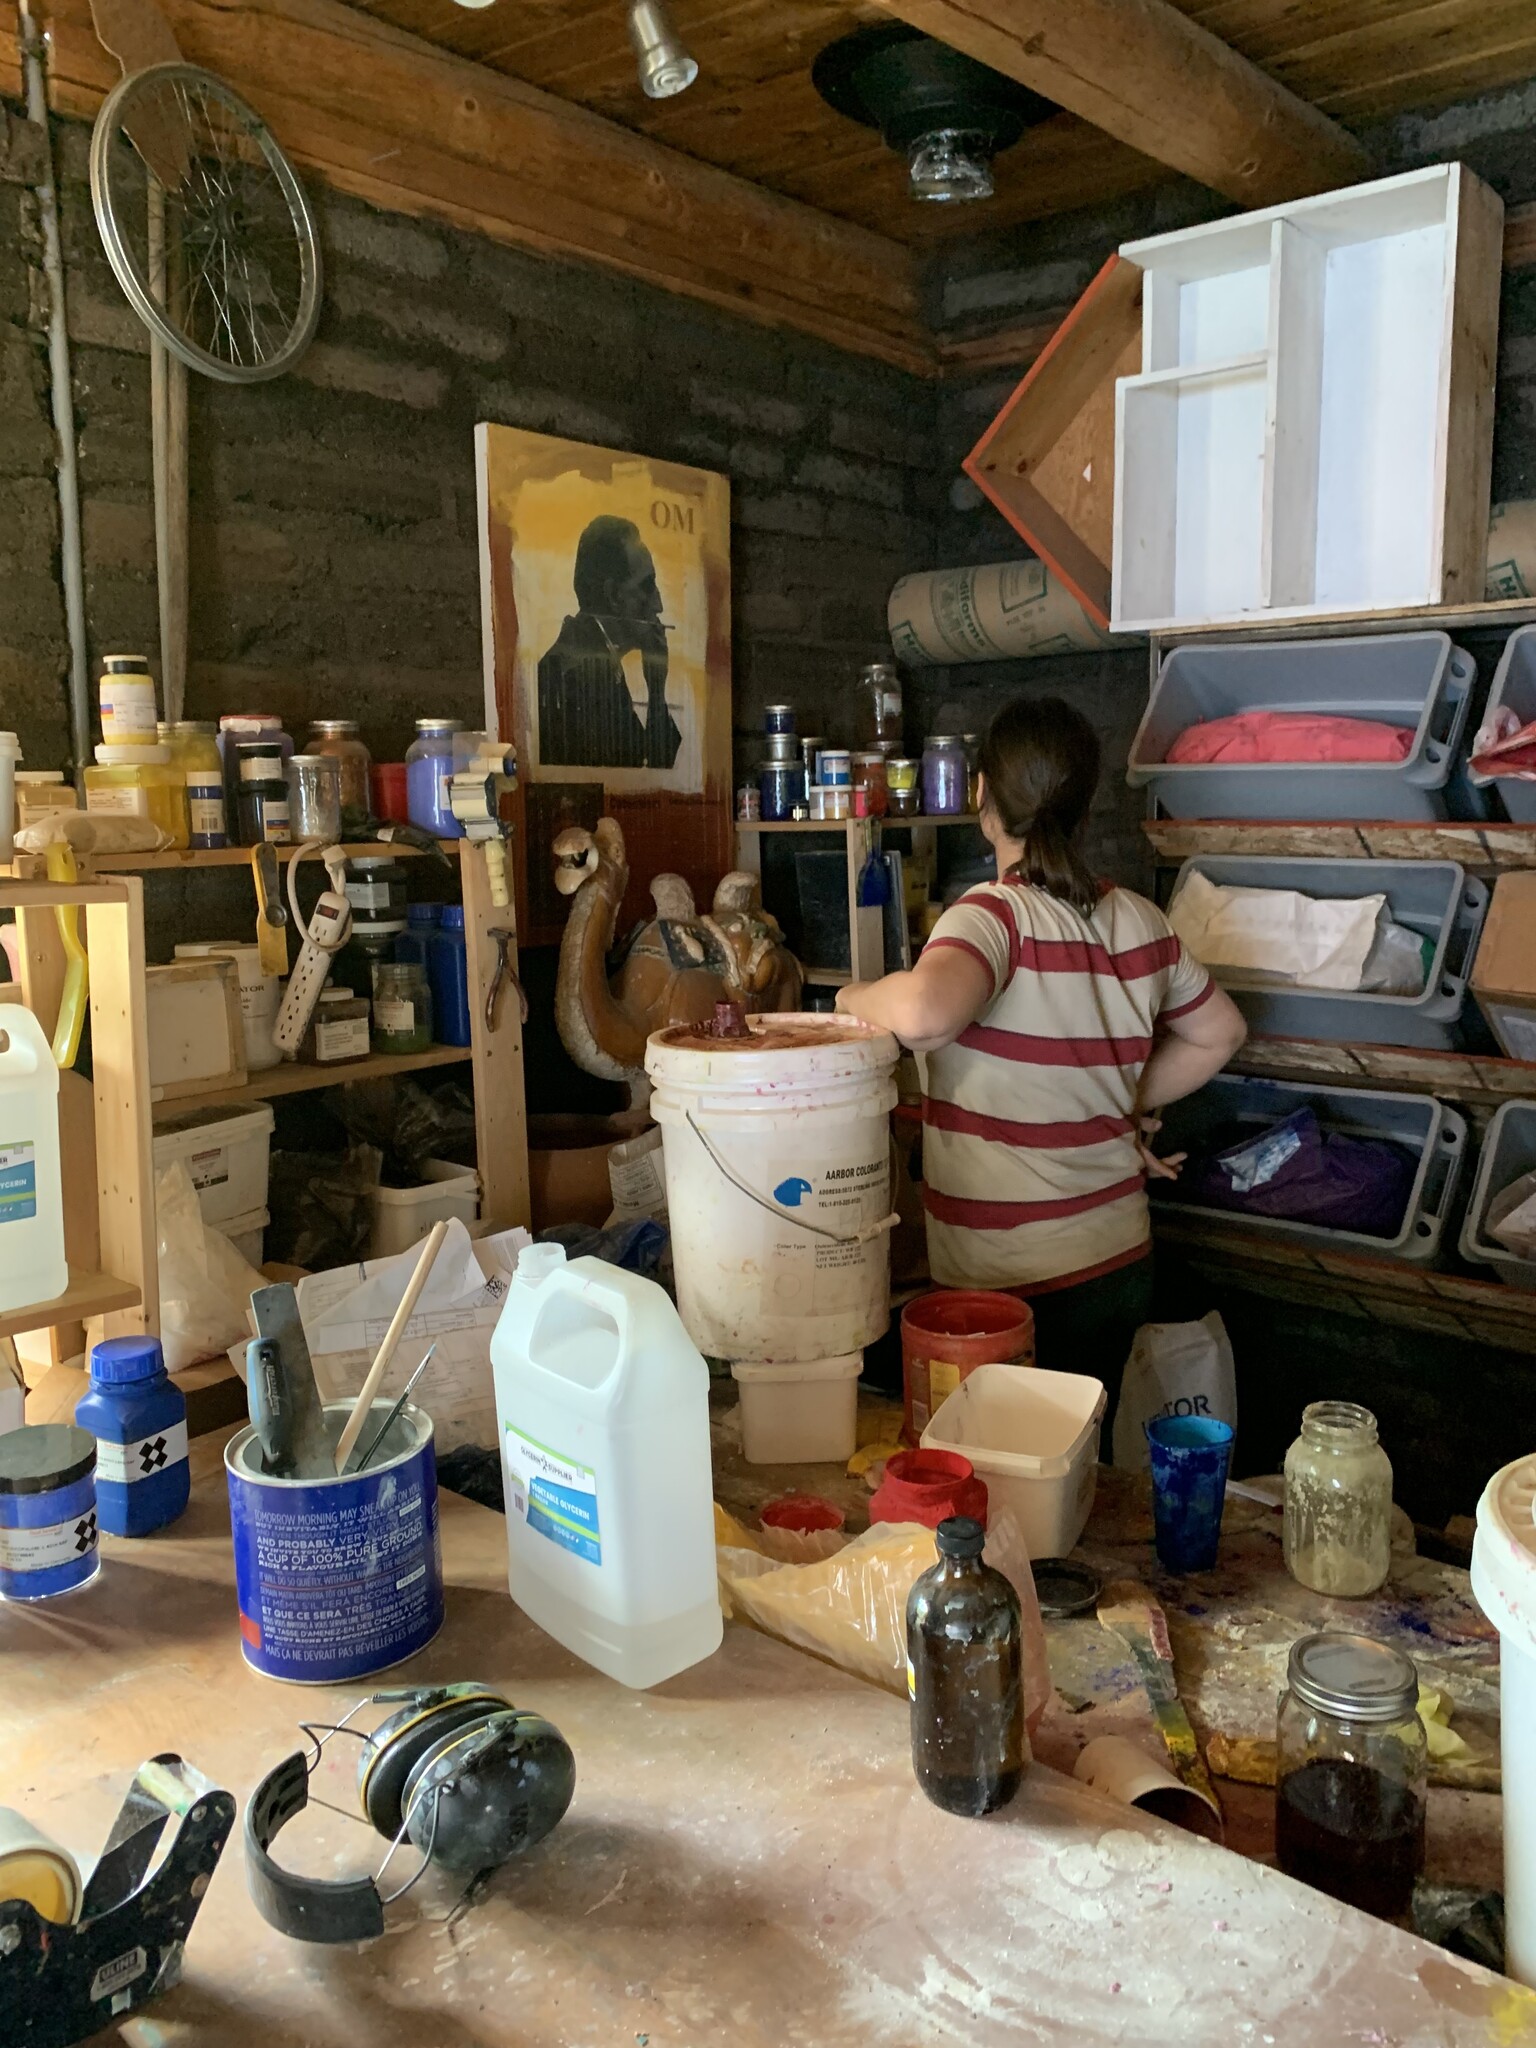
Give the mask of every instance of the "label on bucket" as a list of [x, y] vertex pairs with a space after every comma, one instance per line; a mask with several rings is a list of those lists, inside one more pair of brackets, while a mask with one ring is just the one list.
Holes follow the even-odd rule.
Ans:
[[0, 1142], [0, 1223], [30, 1219], [37, 1215], [35, 1145], [30, 1141]]
[[522, 1518], [529, 1528], [593, 1564], [601, 1565], [602, 1557], [595, 1472], [506, 1425], [507, 1472], [510, 1483], [507, 1511]]
[[883, 1235], [858, 1242], [858, 1234], [887, 1216], [890, 1198], [888, 1149], [882, 1124], [880, 1150], [872, 1157], [856, 1161], [806, 1159], [804, 1146], [775, 1148], [769, 1155], [772, 1198], [784, 1215], [776, 1221], [767, 1221], [772, 1243], [762, 1274], [762, 1309], [769, 1314], [830, 1315], [859, 1310], [868, 1295], [872, 1260], [883, 1270], [887, 1252]]

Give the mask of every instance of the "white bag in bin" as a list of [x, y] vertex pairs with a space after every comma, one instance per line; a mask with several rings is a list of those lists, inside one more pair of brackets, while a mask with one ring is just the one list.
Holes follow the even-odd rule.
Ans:
[[1519, 1177], [1494, 1196], [1488, 1206], [1485, 1233], [1505, 1248], [1523, 1259], [1536, 1260], [1536, 1171]]
[[1145, 1431], [1154, 1420], [1169, 1416], [1206, 1416], [1237, 1426], [1237, 1407], [1233, 1351], [1220, 1314], [1214, 1310], [1198, 1322], [1145, 1325], [1138, 1329], [1124, 1375], [1113, 1427], [1113, 1466], [1128, 1470], [1147, 1470], [1150, 1462]]

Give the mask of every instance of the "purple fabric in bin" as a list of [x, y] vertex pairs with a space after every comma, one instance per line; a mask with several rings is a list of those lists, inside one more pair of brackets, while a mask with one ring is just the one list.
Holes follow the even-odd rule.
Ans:
[[1399, 1234], [1412, 1192], [1415, 1165], [1405, 1150], [1383, 1140], [1357, 1138], [1322, 1130], [1314, 1110], [1306, 1106], [1262, 1132], [1220, 1152], [1191, 1160], [1180, 1180], [1178, 1192], [1184, 1200], [1237, 1213], [1334, 1228], [1390, 1239]]

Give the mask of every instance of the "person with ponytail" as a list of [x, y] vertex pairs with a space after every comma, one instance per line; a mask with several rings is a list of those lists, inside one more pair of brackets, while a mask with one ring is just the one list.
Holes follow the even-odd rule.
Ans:
[[1135, 1330], [1152, 1315], [1152, 1247], [1145, 1183], [1148, 1174], [1176, 1175], [1179, 1159], [1158, 1160], [1149, 1149], [1159, 1108], [1194, 1091], [1226, 1064], [1246, 1037], [1243, 1018], [1149, 900], [1096, 878], [1082, 851], [1082, 834], [1099, 778], [1099, 746], [1089, 721], [1061, 698], [1015, 700], [994, 719], [980, 753], [980, 825], [996, 856], [998, 880], [973, 887], [944, 913], [913, 969], [840, 991], [838, 1010], [889, 1029], [921, 1058], [925, 1092], [924, 1177], [930, 1271], [939, 1285], [1013, 1291], [1028, 1299], [1035, 1314], [1037, 1362], [1046, 1369], [1091, 1371], [1109, 1390], [1108, 1428]]

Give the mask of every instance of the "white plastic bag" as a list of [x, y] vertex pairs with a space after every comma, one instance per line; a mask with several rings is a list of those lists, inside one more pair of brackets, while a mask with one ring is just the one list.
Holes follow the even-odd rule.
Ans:
[[1401, 996], [1422, 995], [1434, 956], [1434, 946], [1428, 938], [1383, 915], [1359, 983], [1361, 990]]
[[1486, 1234], [1520, 1258], [1536, 1260], [1536, 1171], [1519, 1177], [1494, 1196], [1487, 1207]]
[[1192, 870], [1169, 905], [1169, 923], [1195, 957], [1219, 975], [1221, 970], [1306, 988], [1357, 990], [1387, 898], [1380, 893], [1353, 899], [1315, 899], [1294, 890], [1221, 886]]
[[1146, 1470], [1150, 1464], [1145, 1431], [1152, 1421], [1167, 1416], [1207, 1416], [1237, 1426], [1237, 1407], [1234, 1363], [1231, 1345], [1220, 1314], [1214, 1310], [1199, 1322], [1145, 1325], [1138, 1330], [1124, 1375], [1113, 1428], [1113, 1465], [1125, 1470]]
[[267, 1284], [262, 1274], [249, 1265], [226, 1236], [203, 1221], [195, 1189], [185, 1163], [177, 1160], [155, 1174], [155, 1192], [158, 1244], [161, 1339], [167, 1369], [173, 1372], [224, 1352], [249, 1334], [247, 1309], [251, 1291]]

